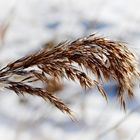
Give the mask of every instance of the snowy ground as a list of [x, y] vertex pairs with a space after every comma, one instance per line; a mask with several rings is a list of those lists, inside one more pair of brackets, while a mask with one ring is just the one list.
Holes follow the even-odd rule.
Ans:
[[[58, 42], [69, 39], [72, 39], [94, 33], [127, 43], [135, 52], [140, 57], [139, 44], [140, 46], [140, 30], [139, 26], [140, 22], [140, 14], [139, 10], [140, 0], [58, 0], [0, 0], [0, 31], [3, 25], [9, 25], [6, 33], [3, 38], [0, 37], [1, 41], [0, 50], [0, 65], [1, 67], [10, 62], [42, 47], [43, 44], [54, 39]], [[24, 99], [9, 91], [0, 90], [0, 140], [60, 140], [64, 139], [69, 140], [140, 140], [140, 101], [139, 88], [135, 88], [136, 97], [132, 102], [128, 101], [128, 110], [125, 114], [120, 108], [113, 97], [109, 97], [111, 99], [108, 104], [98, 93], [95, 88], [87, 94], [77, 85], [70, 83], [70, 86], [66, 81], [66, 87], [63, 92], [59, 94], [69, 105], [73, 111], [77, 120], [75, 123], [68, 116], [63, 114], [58, 110], [38, 97], [24, 97]], [[107, 91], [114, 94], [114, 87], [110, 83], [105, 85]], [[133, 112], [129, 114], [133, 110]]]

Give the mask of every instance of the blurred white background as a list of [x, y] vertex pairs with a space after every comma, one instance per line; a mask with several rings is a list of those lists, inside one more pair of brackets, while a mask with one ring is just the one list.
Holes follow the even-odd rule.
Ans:
[[[140, 8], [139, 10], [140, 0], [59, 0], [0, 0], [0, 65], [1, 69], [6, 64], [26, 55], [32, 51], [35, 51], [43, 47], [43, 45], [49, 42], [53, 42], [57, 43], [66, 40], [71, 40], [94, 33], [116, 40], [126, 43], [139, 57], [140, 53], [139, 49], [140, 41]], [[77, 120], [76, 122], [73, 122], [67, 115], [63, 114], [41, 98], [28, 96], [23, 97], [19, 97], [14, 93], [1, 88], [0, 89], [0, 140], [60, 140], [64, 139], [69, 140], [140, 140], [140, 103], [139, 88], [136, 87], [134, 91], [136, 95], [132, 101], [128, 100], [127, 103], [127, 112], [124, 112], [120, 107], [115, 97], [116, 87], [115, 83], [109, 83], [105, 84], [105, 88], [110, 95], [109, 102], [108, 104], [98, 93], [96, 89], [91, 90], [88, 94], [85, 94], [86, 91], [82, 90], [80, 86], [67, 81], [63, 83], [65, 88], [57, 93], [70, 107], [73, 111]]]

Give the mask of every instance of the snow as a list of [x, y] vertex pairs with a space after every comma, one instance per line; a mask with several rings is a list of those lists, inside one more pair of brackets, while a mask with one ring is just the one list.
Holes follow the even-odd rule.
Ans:
[[[0, 0], [0, 25], [10, 19], [10, 25], [7, 31], [3, 42], [0, 46], [0, 65], [1, 67], [31, 52], [39, 49], [45, 43], [51, 40], [55, 40], [58, 42], [69, 39], [73, 39], [87, 35], [91, 33], [95, 33], [117, 40], [124, 42], [139, 56], [140, 54], [139, 48], [140, 42], [139, 35], [140, 37], [140, 30], [139, 26], [140, 20], [140, 14], [139, 10], [140, 0], [58, 0]], [[128, 109], [126, 113], [120, 109], [120, 107], [112, 95], [111, 97], [110, 95], [108, 104], [99, 94], [97, 90], [95, 89], [86, 94], [79, 86], [65, 81], [66, 87], [63, 92], [59, 94], [72, 109], [76, 119], [77, 120], [73, 122], [67, 115], [62, 113], [46, 102], [38, 97], [27, 96], [23, 97], [19, 97], [12, 92], [6, 90], [0, 89], [0, 140], [60, 140], [64, 139], [69, 140], [91, 140], [95, 139], [104, 140], [128, 140], [134, 138], [138, 140], [140, 139], [140, 135], [134, 136], [139, 129], [140, 125], [140, 109], [133, 112], [130, 116], [126, 117], [128, 113], [136, 107], [140, 105], [139, 87], [135, 88], [136, 97], [132, 102], [128, 101]], [[119, 126], [107, 133], [103, 133], [115, 125], [125, 117], [126, 119]], [[110, 93], [114, 92], [111, 83], [104, 85]], [[26, 101], [21, 102], [22, 98]]]

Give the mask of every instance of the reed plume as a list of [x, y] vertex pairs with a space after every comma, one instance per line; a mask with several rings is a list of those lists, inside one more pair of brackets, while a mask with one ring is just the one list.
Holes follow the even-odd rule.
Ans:
[[[101, 94], [107, 99], [107, 96], [103, 88], [101, 80], [106, 81], [113, 79], [117, 81], [119, 87], [118, 96], [121, 104], [125, 109], [125, 96], [133, 97], [133, 87], [135, 83], [135, 79], [139, 79], [139, 72], [138, 67], [137, 60], [133, 53], [124, 45], [118, 42], [107, 39], [103, 37], [98, 37], [94, 34], [87, 37], [78, 39], [72, 42], [63, 42], [59, 44], [52, 48], [44, 48], [35, 53], [29, 55], [9, 64], [5, 67], [0, 70], [0, 83], [3, 83], [5, 88], [9, 89], [19, 94], [26, 94], [36, 95], [41, 97], [46, 100], [48, 100], [63, 112], [71, 114], [71, 110], [59, 99], [46, 88], [47, 84], [50, 82], [50, 78], [60, 82], [64, 78], [74, 81], [78, 81], [82, 87], [89, 88], [96, 86]], [[87, 73], [85, 73], [83, 69], [79, 69], [79, 66], [88, 70], [92, 72], [92, 74], [96, 76], [96, 79], [92, 79]], [[38, 81], [42, 82], [39, 87], [34, 84]], [[19, 80], [15, 80], [15, 77], [20, 77]]]

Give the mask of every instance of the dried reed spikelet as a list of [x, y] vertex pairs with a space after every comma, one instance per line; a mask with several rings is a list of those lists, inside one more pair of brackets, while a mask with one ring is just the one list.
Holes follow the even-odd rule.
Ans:
[[54, 78], [53, 79], [49, 79], [47, 85], [46, 89], [47, 87], [47, 91], [48, 91], [53, 94], [57, 92], [62, 90], [64, 85]]
[[[107, 96], [103, 88], [100, 80], [101, 78], [105, 80], [113, 79], [117, 81], [119, 86], [119, 90], [118, 95], [121, 105], [125, 108], [125, 103], [124, 98], [126, 94], [130, 97], [134, 96], [133, 91], [134, 80], [139, 78], [139, 73], [137, 61], [134, 55], [128, 49], [125, 45], [102, 37], [98, 37], [93, 34], [87, 37], [78, 39], [72, 42], [64, 42], [54, 47], [50, 48], [45, 48], [37, 52], [16, 61], [7, 65], [7, 66], [0, 70], [0, 82], [5, 84], [5, 88], [7, 88], [14, 91], [18, 94], [23, 94], [27, 93], [40, 96], [46, 100], [47, 99], [58, 108], [62, 111], [71, 114], [70, 109], [61, 101], [53, 95], [46, 89], [46, 85], [49, 83], [49, 76], [53, 79], [61, 81], [63, 77], [64, 78], [68, 78], [70, 80], [76, 81], [78, 80], [81, 86], [87, 88], [91, 87], [96, 86], [102, 95], [107, 99]], [[76, 64], [89, 70], [95, 75], [97, 76], [96, 80], [91, 79], [84, 71], [75, 65]], [[45, 87], [38, 88], [33, 86], [36, 81], [40, 81], [44, 83]], [[23, 80], [16, 81], [14, 80], [13, 76], [20, 76]]]

